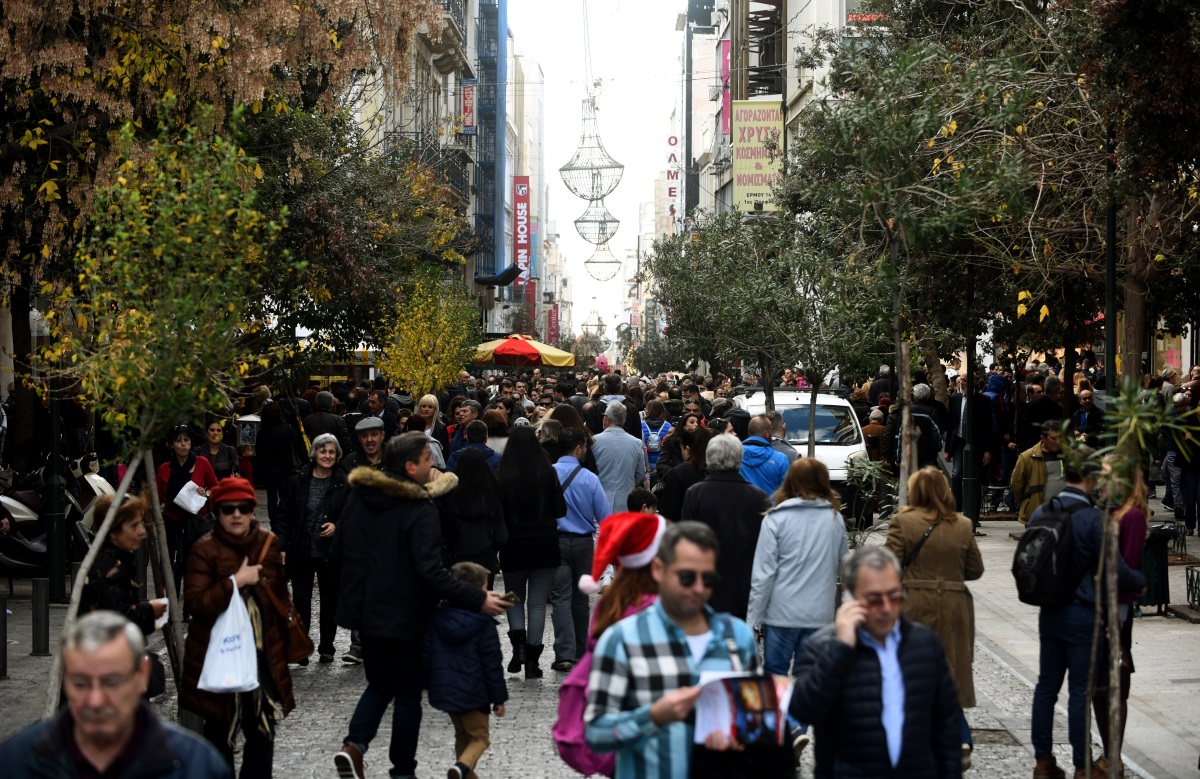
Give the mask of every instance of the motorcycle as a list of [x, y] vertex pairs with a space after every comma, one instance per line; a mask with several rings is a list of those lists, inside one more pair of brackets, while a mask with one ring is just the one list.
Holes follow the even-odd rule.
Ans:
[[[45, 491], [52, 464], [47, 464], [26, 475], [15, 477], [13, 486], [0, 495], [0, 504], [12, 523], [11, 533], [0, 535], [0, 578], [47, 576], [48, 561], [47, 544], [49, 527], [45, 512]], [[63, 479], [61, 499], [65, 511], [67, 561], [81, 562], [93, 539], [94, 506], [97, 498], [105, 494], [113, 495], [116, 491], [99, 473], [99, 463], [94, 452], [74, 460], [60, 460], [59, 472]]]

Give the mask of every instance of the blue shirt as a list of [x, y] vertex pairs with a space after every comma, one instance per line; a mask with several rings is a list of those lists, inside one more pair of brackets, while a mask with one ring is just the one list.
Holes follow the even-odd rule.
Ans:
[[[609, 515], [609, 503], [599, 478], [586, 468], [581, 468], [564, 493], [567, 509], [566, 515], [557, 519], [557, 528], [560, 532], [583, 533], [596, 533], [601, 520]], [[577, 458], [564, 454], [553, 466], [562, 485], [580, 465]]]
[[898, 657], [898, 651], [901, 638], [900, 621], [898, 618], [892, 630], [888, 635], [885, 645], [881, 645], [875, 638], [862, 628], [857, 629], [858, 639], [876, 652], [881, 668], [882, 711], [881, 718], [886, 735], [890, 761], [893, 768], [897, 765], [901, 756], [905, 715], [905, 692], [903, 675]]

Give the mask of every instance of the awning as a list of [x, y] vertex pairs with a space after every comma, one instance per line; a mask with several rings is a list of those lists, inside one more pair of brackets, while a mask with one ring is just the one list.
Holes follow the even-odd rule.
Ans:
[[489, 276], [476, 275], [474, 278], [475, 283], [491, 287], [504, 286], [510, 285], [520, 276], [523, 271], [518, 265], [509, 265], [496, 274]]

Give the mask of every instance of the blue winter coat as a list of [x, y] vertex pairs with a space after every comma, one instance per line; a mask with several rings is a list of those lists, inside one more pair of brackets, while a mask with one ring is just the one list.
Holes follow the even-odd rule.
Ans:
[[772, 495], [782, 484], [790, 464], [786, 455], [775, 450], [767, 440], [757, 436], [750, 436], [744, 442], [744, 452], [740, 473], [747, 481]]
[[468, 443], [453, 452], [450, 456], [447, 462], [447, 469], [453, 470], [461, 458], [463, 453], [469, 448], [473, 448], [482, 452], [487, 459], [489, 466], [494, 470], [498, 469], [501, 458], [501, 454], [482, 443]]
[[508, 693], [502, 668], [503, 660], [495, 621], [484, 614], [442, 604], [434, 613], [424, 644], [424, 666], [426, 670], [430, 705], [445, 712], [456, 713], [478, 710], [486, 711], [507, 701]]

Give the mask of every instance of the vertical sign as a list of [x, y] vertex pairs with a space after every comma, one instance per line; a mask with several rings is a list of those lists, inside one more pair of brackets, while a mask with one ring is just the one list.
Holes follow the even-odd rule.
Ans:
[[[732, 168], [734, 189], [733, 204], [735, 210], [747, 212], [778, 211], [778, 205], [774, 202], [772, 190], [777, 184], [781, 169], [780, 145], [783, 128], [783, 118], [778, 99], [774, 98], [769, 101], [732, 101]], [[766, 142], [773, 142], [776, 148], [772, 150], [766, 147]]]
[[527, 304], [536, 308], [538, 303], [536, 282], [539, 272], [539, 246], [538, 233], [539, 223], [537, 218], [533, 218], [530, 223], [529, 233], [530, 247], [530, 257], [528, 277], [525, 299]]
[[530, 176], [513, 176], [513, 263], [522, 271], [513, 284], [516, 287], [524, 288], [528, 283], [531, 269], [530, 198]]
[[461, 83], [461, 96], [462, 134], [473, 135], [477, 133], [476, 116], [477, 84], [476, 79], [464, 79]]
[[722, 132], [725, 136], [731, 133], [731, 93], [730, 89], [731, 55], [731, 39], [722, 39], [721, 43], [720, 56], [720, 72], [722, 88]]
[[547, 327], [546, 338], [548, 343], [552, 345], [556, 344], [559, 339], [559, 331], [560, 327], [559, 320], [559, 305], [555, 302], [547, 312]]

